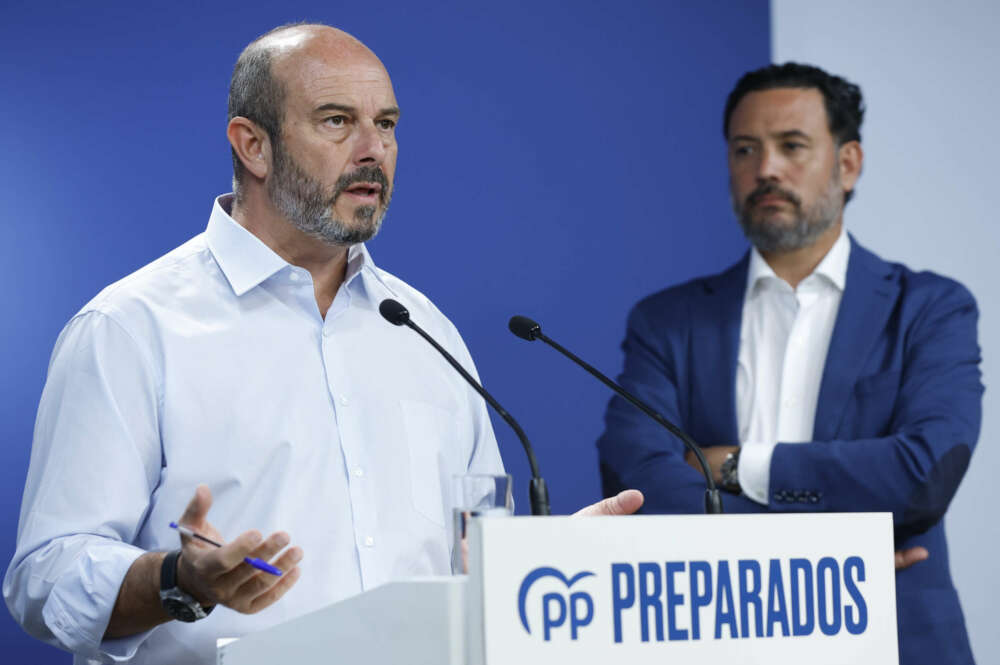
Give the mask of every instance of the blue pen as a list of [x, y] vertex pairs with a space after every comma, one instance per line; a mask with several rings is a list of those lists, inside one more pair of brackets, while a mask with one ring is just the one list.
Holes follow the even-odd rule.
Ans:
[[[244, 561], [249, 565], [255, 568], [270, 574], [278, 576], [282, 575], [282, 571], [269, 563], [261, 559], [252, 557], [244, 557]], [[187, 527], [179, 525], [175, 522], [171, 522], [170, 527], [175, 529], [182, 534], [217, 547], [222, 547], [222, 544], [210, 539], [195, 532]]]

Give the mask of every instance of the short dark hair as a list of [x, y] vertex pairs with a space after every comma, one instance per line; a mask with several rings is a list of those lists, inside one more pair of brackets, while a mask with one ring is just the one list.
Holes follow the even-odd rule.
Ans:
[[[729, 139], [729, 124], [733, 111], [744, 96], [751, 92], [781, 88], [811, 88], [819, 90], [823, 96], [827, 114], [829, 130], [838, 146], [850, 141], [861, 141], [860, 130], [865, 110], [862, 93], [859, 86], [814, 66], [792, 62], [773, 64], [744, 74], [738, 81], [728, 97], [725, 106], [723, 131], [725, 138]], [[845, 194], [845, 203], [854, 195], [852, 191]]]
[[[227, 123], [237, 116], [246, 117], [267, 132], [273, 149], [279, 149], [280, 133], [283, 120], [286, 91], [284, 84], [272, 73], [273, 50], [261, 41], [277, 32], [311, 23], [302, 22], [282, 25], [271, 30], [252, 41], [241, 53], [234, 67], [229, 90]], [[240, 187], [245, 169], [236, 152], [232, 150], [235, 196], [240, 199]]]
[[816, 88], [823, 94], [830, 131], [839, 146], [848, 141], [861, 141], [860, 130], [865, 110], [861, 88], [839, 76], [832, 75], [817, 67], [793, 62], [782, 64], [773, 64], [747, 73], [742, 76], [728, 96], [725, 108], [723, 132], [725, 137], [729, 138], [729, 122], [735, 108], [744, 96], [751, 92], [780, 88]]

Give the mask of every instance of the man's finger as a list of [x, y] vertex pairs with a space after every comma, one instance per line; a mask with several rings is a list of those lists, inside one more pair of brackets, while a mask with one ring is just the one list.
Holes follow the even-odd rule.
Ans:
[[203, 523], [212, 504], [212, 497], [208, 485], [201, 484], [196, 487], [195, 493], [181, 517], [178, 523], [195, 528]]
[[633, 489], [621, 491], [617, 496], [608, 498], [577, 511], [573, 516], [600, 516], [629, 515], [634, 513], [642, 506], [644, 498], [641, 492]]
[[[248, 552], [235, 552], [236, 558], [233, 563], [233, 568], [220, 579], [221, 583], [230, 588], [237, 588], [256, 575], [258, 570], [248, 565], [241, 565], [245, 556], [257, 558], [270, 562], [272, 558], [289, 544], [290, 540], [288, 534], [281, 532], [277, 532]], [[281, 568], [279, 564], [275, 562], [276, 567]]]
[[904, 550], [897, 550], [895, 553], [895, 568], [897, 571], [905, 569], [919, 562], [929, 558], [929, 552], [925, 547], [917, 546]]
[[281, 598], [299, 579], [301, 572], [301, 568], [295, 567], [286, 572], [281, 578], [279, 582], [272, 587], [266, 592], [256, 597], [249, 605], [246, 611], [248, 613], [255, 613], [260, 611], [271, 605]]
[[[283, 571], [281, 576], [276, 576], [256, 570], [248, 565], [243, 566], [254, 571], [253, 576], [235, 591], [233, 608], [239, 611], [253, 613], [276, 601], [298, 577], [298, 564], [304, 555], [300, 547], [291, 547], [271, 564]], [[272, 598], [261, 605], [256, 601], [263, 596]], [[272, 593], [275, 588], [284, 589], [276, 596]], [[290, 577], [292, 582], [286, 582]]]

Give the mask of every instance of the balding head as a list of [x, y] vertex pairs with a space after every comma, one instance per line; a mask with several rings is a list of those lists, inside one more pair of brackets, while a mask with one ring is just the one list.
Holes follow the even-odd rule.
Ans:
[[[384, 70], [381, 62], [370, 49], [353, 36], [341, 30], [321, 24], [301, 23], [279, 26], [257, 38], [244, 49], [236, 62], [231, 80], [228, 103], [228, 121], [238, 116], [249, 119], [265, 131], [273, 145], [279, 142], [284, 115], [288, 79], [297, 69], [297, 65], [319, 51], [345, 61], [361, 59], [370, 60]], [[238, 201], [241, 194], [240, 186], [246, 168], [233, 150], [234, 190]]]

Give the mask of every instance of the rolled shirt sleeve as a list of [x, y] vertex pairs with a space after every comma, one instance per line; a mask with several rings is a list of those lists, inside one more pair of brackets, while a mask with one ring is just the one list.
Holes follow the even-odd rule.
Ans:
[[117, 640], [102, 640], [126, 572], [143, 550], [131, 544], [144, 520], [159, 477], [162, 457], [158, 421], [160, 382], [148, 348], [144, 350], [110, 313], [90, 310], [75, 316], [61, 333], [53, 353], [36, 420], [30, 464], [21, 509], [16, 552], [3, 582], [3, 595], [12, 614], [28, 633], [57, 647], [109, 663], [130, 658], [148, 633]]

